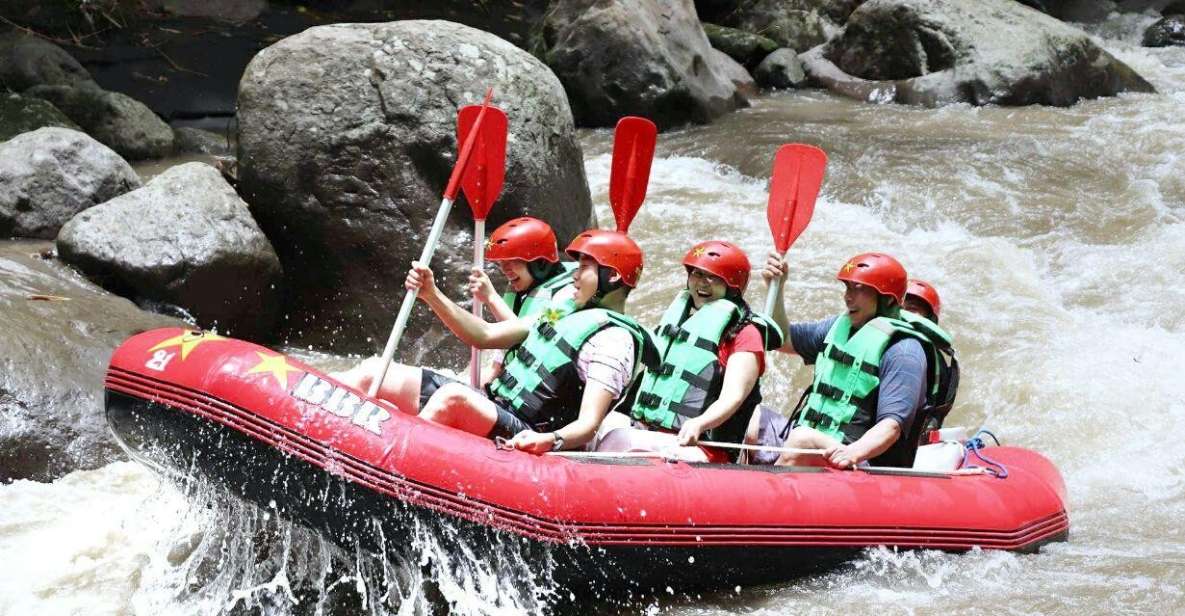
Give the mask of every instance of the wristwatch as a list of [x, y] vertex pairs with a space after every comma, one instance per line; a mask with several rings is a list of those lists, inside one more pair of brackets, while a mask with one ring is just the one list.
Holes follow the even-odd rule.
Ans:
[[553, 432], [553, 444], [552, 451], [561, 451], [565, 443], [565, 439], [557, 432]]

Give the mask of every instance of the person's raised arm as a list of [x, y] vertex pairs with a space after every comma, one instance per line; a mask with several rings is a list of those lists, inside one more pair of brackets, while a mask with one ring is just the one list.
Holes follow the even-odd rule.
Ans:
[[487, 323], [461, 307], [444, 295], [434, 283], [434, 277], [430, 269], [417, 262], [413, 262], [405, 283], [406, 288], [417, 291], [417, 296], [427, 304], [446, 326], [459, 338], [467, 344], [485, 349], [492, 348], [508, 348], [524, 340], [529, 332], [527, 324], [518, 319], [513, 319], [496, 323]]
[[736, 352], [729, 357], [719, 397], [699, 416], [688, 420], [682, 426], [678, 435], [679, 445], [695, 445], [704, 432], [720, 426], [733, 416], [749, 395], [756, 383], [759, 375], [758, 356], [752, 352]]
[[[792, 342], [790, 332], [790, 323], [787, 317], [784, 302], [784, 292], [785, 286], [783, 285], [783, 293], [779, 293], [776, 297], [775, 302], [774, 314], [769, 315], [783, 332], [783, 345], [778, 350], [786, 353], [797, 354]], [[785, 259], [776, 253], [770, 252], [767, 258], [765, 266], [762, 271], [762, 276], [768, 287], [774, 280], [786, 278], [788, 271], [788, 265]]]
[[486, 273], [478, 268], [471, 270], [469, 281], [469, 291], [476, 301], [480, 302], [490, 309], [492, 315], [496, 321], [503, 321], [518, 318], [512, 309], [495, 290], [491, 281]]

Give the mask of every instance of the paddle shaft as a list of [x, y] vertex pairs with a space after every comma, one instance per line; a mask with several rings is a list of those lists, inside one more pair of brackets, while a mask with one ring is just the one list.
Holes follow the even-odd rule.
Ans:
[[762, 451], [803, 455], [820, 456], [824, 455], [825, 451], [821, 449], [810, 449], [786, 447], [753, 445], [711, 441], [704, 441], [700, 440], [699, 444], [704, 446], [751, 451]]
[[[776, 277], [771, 283], [767, 295], [765, 306], [764, 314], [772, 318], [775, 318], [774, 311], [777, 304], [777, 300], [782, 291], [784, 281], [784, 277]], [[786, 252], [780, 254], [781, 260], [785, 260]], [[785, 332], [785, 335], [789, 336], [789, 332]]]
[[[474, 219], [474, 242], [473, 267], [480, 272], [484, 267], [484, 255], [485, 219]], [[475, 389], [480, 389], [481, 361], [481, 349], [475, 346], [471, 348], [470, 367], [470, 385]], [[472, 301], [472, 312], [478, 319], [482, 319], [483, 305], [475, 296]]]
[[[424, 266], [428, 267], [456, 196], [462, 176], [479, 132], [482, 120], [489, 106], [493, 91], [492, 86], [487, 91], [480, 111], [468, 136], [460, 150], [435, 219], [419, 260]], [[406, 294], [386, 345], [378, 371], [368, 390], [368, 396], [372, 398], [376, 396], [385, 377], [414, 305], [417, 291], [409, 289]]]
[[[568, 451], [548, 452], [548, 455], [567, 457], [596, 458], [668, 458], [678, 455], [670, 448], [658, 451], [604, 452]], [[815, 455], [820, 456], [824, 454], [824, 450], [752, 445], [709, 441], [700, 441], [699, 445], [719, 448], [786, 453], [792, 453], [802, 455]]]
[[[379, 371], [368, 390], [368, 396], [375, 397], [384, 379], [415, 303], [417, 290], [408, 289], [394, 325], [385, 347]], [[425, 267], [429, 265], [453, 204], [453, 199], [446, 196], [442, 201], [419, 260]]]

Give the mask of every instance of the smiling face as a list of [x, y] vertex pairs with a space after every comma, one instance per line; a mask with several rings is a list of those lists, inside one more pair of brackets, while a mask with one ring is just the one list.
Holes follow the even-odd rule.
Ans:
[[530, 273], [528, 265], [525, 260], [517, 259], [505, 259], [497, 262], [499, 268], [506, 278], [509, 285], [513, 291], [517, 293], [529, 289], [534, 282], [534, 280]]
[[859, 328], [877, 316], [877, 311], [879, 294], [874, 288], [863, 284], [845, 281], [845, 287], [844, 300], [853, 329]]
[[691, 295], [693, 305], [697, 310], [707, 303], [725, 297], [728, 287], [723, 279], [699, 268], [688, 267], [688, 273], [687, 288]]
[[573, 273], [573, 284], [576, 290], [575, 301], [578, 306], [583, 306], [596, 295], [598, 284], [599, 264], [592, 258], [581, 254], [578, 267]]

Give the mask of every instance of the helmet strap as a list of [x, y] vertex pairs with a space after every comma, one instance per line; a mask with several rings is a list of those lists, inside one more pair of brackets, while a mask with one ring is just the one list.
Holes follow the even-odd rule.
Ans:
[[894, 319], [900, 319], [901, 307], [893, 297], [879, 293], [877, 301], [877, 315]]
[[611, 280], [612, 276], [617, 272], [607, 267], [598, 265], [598, 278], [597, 291], [590, 300], [590, 304], [596, 306], [600, 305], [604, 297], [613, 292], [625, 286], [624, 281], [620, 280], [615, 282]]
[[528, 271], [532, 277], [532, 284], [528, 287], [527, 291], [531, 291], [538, 286], [551, 279], [559, 271], [559, 263], [552, 263], [544, 259], [536, 259], [527, 262]]

